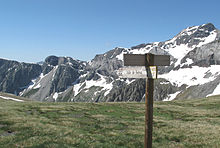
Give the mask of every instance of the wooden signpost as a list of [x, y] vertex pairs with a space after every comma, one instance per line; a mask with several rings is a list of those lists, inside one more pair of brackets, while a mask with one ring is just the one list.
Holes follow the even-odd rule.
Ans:
[[152, 126], [153, 118], [153, 101], [154, 83], [154, 79], [157, 79], [157, 67], [155, 66], [169, 66], [170, 64], [170, 56], [166, 55], [156, 55], [148, 53], [149, 54], [124, 54], [124, 66], [128, 66], [129, 67], [124, 67], [118, 70], [118, 74], [120, 78], [146, 78], [146, 82], [145, 101], [146, 110], [145, 113], [145, 142], [144, 147], [147, 148], [152, 148], [152, 136], [153, 124]]

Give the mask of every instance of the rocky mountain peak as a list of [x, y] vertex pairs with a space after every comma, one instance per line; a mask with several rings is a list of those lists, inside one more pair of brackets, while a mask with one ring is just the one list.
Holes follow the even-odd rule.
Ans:
[[208, 24], [204, 24], [199, 26], [194, 26], [188, 27], [180, 32], [177, 36], [181, 36], [188, 35], [198, 34], [199, 31], [200, 33], [203, 32], [211, 32], [217, 29], [215, 27], [212, 23], [206, 23]]
[[81, 67], [80, 65], [82, 65], [82, 63], [86, 63], [85, 62], [78, 60], [74, 60], [73, 58], [69, 57], [59, 57], [55, 56], [51, 55], [53, 56], [49, 56], [46, 58], [44, 63], [48, 66], [52, 66], [53, 68], [53, 66], [64, 65], [69, 65], [77, 69]]
[[184, 44], [189, 46], [187, 47], [194, 47], [198, 45], [202, 42], [204, 42], [207, 37], [209, 37], [209, 39], [212, 39], [217, 37], [217, 31], [214, 25], [210, 23], [206, 24], [204, 24], [200, 26], [195, 26], [189, 27], [180, 32], [180, 33], [171, 40], [177, 44], [175, 45], [179, 45]]
[[215, 27], [212, 23], [206, 23], [208, 24], [204, 24], [198, 27], [200, 28], [197, 29], [204, 29], [205, 31], [209, 31], [210, 32], [217, 29]]
[[58, 65], [59, 58], [56, 56], [49, 56], [45, 59], [45, 63], [49, 65], [55, 66]]
[[[212, 23], [209, 23], [198, 26], [194, 26], [188, 27], [185, 29], [184, 29], [179, 33], [171, 39], [163, 42], [144, 43], [131, 47], [130, 53], [141, 53], [142, 51], [146, 53], [147, 52], [155, 52], [155, 54], [161, 54], [156, 52], [156, 51], [162, 49], [164, 50], [174, 48], [178, 46], [185, 45], [188, 47], [186, 48], [194, 48], [206, 44], [215, 40], [219, 40], [220, 38], [220, 31], [217, 29], [215, 27]], [[138, 50], [137, 52], [135, 51]]]

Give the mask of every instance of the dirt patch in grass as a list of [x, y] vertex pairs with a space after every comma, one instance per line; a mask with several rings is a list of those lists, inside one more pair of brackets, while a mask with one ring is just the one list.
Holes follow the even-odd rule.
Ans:
[[17, 132], [13, 132], [9, 130], [6, 132], [0, 133], [0, 136], [4, 137], [11, 136], [15, 135], [16, 133]]

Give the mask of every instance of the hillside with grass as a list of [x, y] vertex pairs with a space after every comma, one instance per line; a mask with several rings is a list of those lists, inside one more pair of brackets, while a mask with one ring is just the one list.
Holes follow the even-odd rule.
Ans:
[[[45, 148], [76, 147], [103, 147], [107, 148], [122, 147], [128, 147], [135, 148], [144, 146], [144, 121], [145, 103], [45, 103], [29, 101], [25, 101], [25, 99], [19, 98], [24, 100], [23, 102], [3, 99], [1, 96], [8, 96], [5, 94], [1, 94], [0, 97], [0, 147], [5, 148], [23, 147], [34, 148]], [[153, 147], [169, 148], [196, 147], [220, 147], [220, 96], [209, 97], [209, 98], [189, 100], [185, 100], [166, 102], [154, 102], [153, 138]]]

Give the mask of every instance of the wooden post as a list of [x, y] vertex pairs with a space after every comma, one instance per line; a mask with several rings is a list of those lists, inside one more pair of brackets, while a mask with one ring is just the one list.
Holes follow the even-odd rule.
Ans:
[[[153, 103], [154, 83], [154, 79], [157, 79], [157, 67], [151, 67], [154, 66], [169, 66], [170, 64], [170, 56], [168, 55], [156, 55], [150, 53], [146, 54], [124, 54], [124, 66], [128, 66], [130, 67], [119, 69], [118, 73], [119, 77], [124, 78], [146, 78], [146, 82], [145, 101], [146, 108], [145, 115], [145, 142], [144, 147], [147, 148], [152, 148], [152, 141], [153, 121]], [[137, 67], [138, 66], [145, 66], [146, 70], [144, 73], [142, 67], [138, 68]], [[132, 69], [130, 66], [137, 66]]]
[[145, 114], [145, 148], [152, 148], [152, 132], [153, 128], [152, 124], [153, 120], [153, 102], [154, 80], [150, 78], [147, 78], [146, 80], [146, 84], [145, 101], [145, 105], [146, 109]]
[[[152, 126], [153, 120], [153, 100], [154, 84], [154, 79], [150, 78], [146, 78], [146, 82], [145, 99], [145, 108], [146, 106], [145, 115], [145, 143], [144, 147], [147, 148], [152, 148], [152, 138], [153, 124]], [[152, 54], [147, 54], [145, 55], [146, 59], [146, 69], [150, 68], [149, 67], [149, 65], [154, 65], [154, 55]]]

